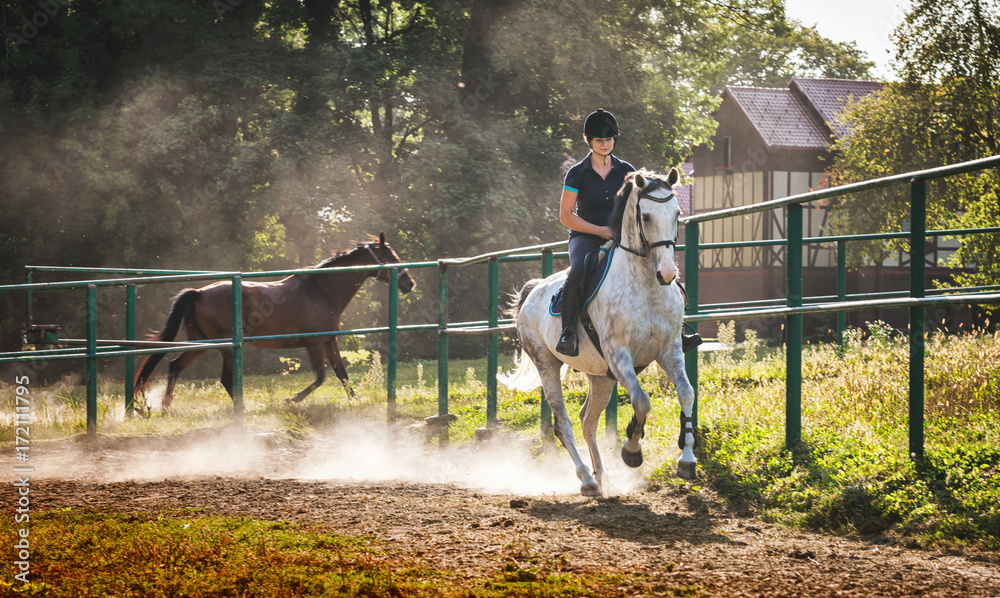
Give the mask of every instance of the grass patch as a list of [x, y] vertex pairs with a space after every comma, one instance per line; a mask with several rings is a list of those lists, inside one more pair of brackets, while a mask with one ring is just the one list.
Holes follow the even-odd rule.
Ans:
[[[394, 598], [403, 596], [480, 597], [526, 596], [542, 598], [572, 596], [618, 596], [624, 586], [636, 593], [648, 592], [652, 587], [672, 589], [661, 576], [590, 572], [585, 576], [539, 566], [526, 569], [514, 563], [499, 563], [492, 575], [473, 577], [409, 562], [387, 553], [373, 540], [343, 536], [315, 524], [259, 521], [240, 517], [192, 516], [182, 511], [155, 515], [84, 511], [32, 514], [30, 583], [15, 580], [9, 562], [0, 583], [0, 593], [7, 596], [157, 598], [172, 596], [196, 596], [200, 598], [226, 598], [236, 596], [360, 596]], [[15, 537], [13, 518], [3, 518], [0, 529], [4, 537]], [[675, 595], [700, 595], [698, 588], [677, 587]]]
[[877, 325], [865, 339], [855, 330], [842, 357], [832, 345], [812, 345], [803, 354], [803, 443], [793, 452], [784, 449], [784, 353], [771, 351], [756, 363], [744, 363], [735, 355], [726, 360], [714, 355], [701, 371], [700, 418], [703, 440], [700, 459], [708, 480], [732, 508], [775, 522], [841, 534], [875, 535], [913, 547], [968, 547], [1000, 551], [1000, 396], [995, 381], [1000, 379], [1000, 337], [995, 335], [929, 336], [926, 347], [925, 418], [925, 457], [915, 461], [908, 456], [908, 342]]
[[[833, 345], [809, 345], [803, 354], [803, 444], [794, 452], [784, 450], [785, 353], [749, 337], [738, 346], [730, 333], [721, 351], [700, 354], [699, 423], [702, 436], [699, 458], [705, 481], [734, 509], [776, 522], [842, 534], [878, 535], [913, 546], [967, 546], [1000, 551], [1000, 339], [997, 335], [931, 336], [926, 340], [925, 459], [916, 462], [907, 456], [907, 406], [908, 346], [905, 338], [876, 323], [865, 336], [853, 330], [842, 354]], [[284, 401], [312, 381], [312, 373], [298, 371], [276, 376], [248, 376], [244, 384], [247, 424], [286, 437], [303, 437], [356, 418], [386, 421], [386, 370], [375, 352], [355, 361], [349, 369], [357, 394], [351, 399], [333, 378], [297, 406]], [[218, 428], [232, 421], [232, 403], [217, 381], [183, 381], [178, 384], [173, 408], [166, 416], [154, 411], [147, 417], [124, 418], [121, 384], [102, 379], [99, 400], [99, 431], [108, 436], [172, 435], [200, 428]], [[652, 365], [639, 378], [652, 400], [652, 413], [645, 430], [644, 451], [647, 463], [664, 464], [650, 474], [657, 483], [673, 479], [679, 419], [676, 396], [666, 374]], [[84, 391], [78, 380], [68, 379], [45, 388], [32, 388], [32, 440], [65, 437], [85, 432]], [[454, 361], [449, 364], [449, 412], [459, 417], [448, 432], [453, 445], [472, 442], [477, 429], [486, 425], [486, 360]], [[397, 366], [396, 412], [402, 424], [413, 424], [437, 413], [437, 363], [411, 362]], [[529, 438], [538, 438], [540, 394], [512, 392], [500, 386], [497, 413], [502, 427]], [[578, 413], [587, 394], [586, 377], [571, 371], [564, 382], [565, 401], [580, 440]], [[621, 438], [631, 414], [624, 394], [620, 399], [618, 433]], [[13, 415], [0, 426], [0, 442], [14, 444]], [[12, 415], [14, 393], [0, 388]], [[511, 356], [501, 356], [501, 369], [511, 369]]]

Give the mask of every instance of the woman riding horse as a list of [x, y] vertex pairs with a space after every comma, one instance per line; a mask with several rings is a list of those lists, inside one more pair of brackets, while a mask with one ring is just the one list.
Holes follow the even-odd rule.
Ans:
[[[648, 394], [641, 388], [636, 373], [655, 361], [667, 374], [676, 389], [681, 412], [678, 446], [683, 450], [678, 463], [678, 476], [690, 479], [695, 475], [694, 391], [685, 371], [682, 335], [685, 299], [678, 283], [674, 252], [681, 208], [672, 189], [680, 175], [674, 168], [666, 177], [643, 171], [629, 174], [618, 196], [617, 205], [609, 222], [616, 245], [609, 254], [604, 283], [586, 308], [599, 342], [580, 345], [577, 356], [567, 356], [555, 348], [560, 339], [559, 322], [549, 312], [550, 301], [566, 280], [566, 271], [524, 284], [512, 309], [522, 350], [514, 372], [500, 378], [512, 390], [530, 391], [541, 385], [554, 417], [554, 431], [573, 460], [584, 496], [601, 496], [604, 469], [597, 443], [597, 426], [617, 380], [627, 392], [634, 412], [622, 448], [622, 461], [634, 468], [642, 464], [641, 439], [651, 404]], [[590, 389], [580, 413], [583, 433], [591, 455], [590, 468], [583, 462], [576, 448], [573, 426], [567, 413], [560, 381], [563, 364], [587, 375]]]
[[583, 136], [591, 151], [585, 158], [566, 173], [560, 204], [560, 222], [570, 229], [569, 249], [570, 269], [563, 292], [562, 307], [562, 330], [556, 350], [568, 356], [577, 356], [579, 349], [576, 321], [582, 300], [583, 291], [581, 285], [587, 255], [597, 249], [613, 236], [613, 231], [606, 224], [613, 208], [615, 196], [624, 183], [626, 175], [636, 170], [632, 165], [615, 157], [613, 151], [620, 131], [615, 117], [602, 108], [589, 114], [584, 125]]

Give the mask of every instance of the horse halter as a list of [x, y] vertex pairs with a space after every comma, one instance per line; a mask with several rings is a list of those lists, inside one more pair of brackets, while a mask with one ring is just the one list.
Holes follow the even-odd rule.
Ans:
[[640, 250], [635, 250], [628, 247], [619, 242], [618, 246], [628, 252], [643, 258], [647, 258], [651, 257], [651, 250], [658, 247], [669, 247], [676, 246], [676, 237], [672, 240], [663, 240], [652, 243], [648, 243], [642, 224], [641, 210], [639, 208], [639, 200], [646, 199], [660, 203], [665, 203], [675, 198], [675, 194], [672, 191], [667, 197], [663, 198], [657, 197], [640, 192], [637, 197], [635, 213], [636, 225], [639, 234], [641, 246]]
[[[626, 251], [644, 259], [651, 258], [651, 250], [659, 247], [676, 247], [676, 237], [672, 240], [663, 240], [651, 243], [647, 239], [642, 224], [641, 210], [639, 208], [639, 200], [646, 199], [660, 203], [665, 203], [675, 198], [675, 195], [672, 190], [667, 197], [662, 198], [639, 192], [637, 198], [635, 209], [636, 217], [636, 226], [639, 233], [641, 248], [637, 250], [628, 247], [619, 242], [616, 244]], [[660, 284], [664, 286], [671, 284], [673, 281], [665, 282], [658, 271], [656, 277]]]
[[[372, 248], [372, 243], [366, 245], [367, 250], [375, 261], [377, 265], [382, 266], [386, 265], [377, 255]], [[405, 268], [399, 271], [399, 275], [408, 274], [408, 270], [409, 269]], [[388, 274], [388, 270], [384, 271]]]

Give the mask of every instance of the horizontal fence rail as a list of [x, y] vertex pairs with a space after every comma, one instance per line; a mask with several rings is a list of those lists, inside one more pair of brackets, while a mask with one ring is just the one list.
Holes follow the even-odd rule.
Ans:
[[[77, 359], [87, 362], [87, 433], [96, 434], [96, 360], [123, 356], [126, 361], [126, 411], [133, 412], [134, 357], [154, 353], [230, 348], [234, 355], [234, 418], [242, 420], [242, 350], [245, 343], [278, 339], [377, 334], [388, 334], [386, 390], [388, 418], [395, 417], [396, 374], [399, 333], [438, 330], [438, 414], [427, 423], [445, 424], [455, 417], [449, 413], [448, 367], [449, 337], [456, 335], [487, 335], [486, 430], [497, 426], [498, 335], [514, 330], [513, 320], [500, 318], [499, 267], [502, 263], [540, 261], [542, 277], [552, 274], [554, 260], [566, 258], [566, 240], [457, 259], [373, 266], [257, 272], [28, 266], [28, 283], [0, 286], [0, 293], [26, 293], [30, 317], [32, 293], [77, 290], [86, 291], [86, 337], [58, 341], [76, 347], [0, 354], [0, 362]], [[924, 311], [928, 306], [970, 304], [1000, 304], [1000, 287], [924, 289], [924, 259], [911, 259], [910, 291], [846, 295], [844, 284], [838, 284], [838, 296], [802, 297], [802, 247], [811, 244], [837, 244], [839, 282], [846, 277], [846, 242], [909, 238], [911, 256], [922, 256], [927, 237], [998, 233], [1000, 228], [925, 231], [926, 180], [1000, 166], [1000, 156], [816, 191], [752, 205], [684, 217], [685, 244], [676, 248], [684, 253], [688, 309], [684, 321], [697, 329], [698, 322], [777, 317], [786, 318], [786, 446], [792, 447], [801, 439], [801, 378], [802, 316], [830, 312], [838, 314], [838, 341], [842, 338], [846, 312], [878, 308], [908, 308], [910, 312], [910, 454], [923, 455], [923, 361]], [[242, 280], [317, 272], [355, 270], [390, 270], [387, 326], [290, 335], [242, 336]], [[226, 280], [233, 284], [233, 338], [207, 341], [169, 342], [135, 340], [135, 309], [137, 285]], [[758, 245], [785, 246], [786, 298], [700, 305], [699, 300], [699, 251], [706, 249]], [[902, 184], [911, 186], [911, 231], [892, 233], [803, 237], [802, 204], [862, 191]], [[776, 209], [785, 209], [787, 238], [761, 241], [699, 244], [700, 223]], [[434, 269], [438, 270], [438, 322], [398, 325], [398, 276], [401, 269]], [[448, 279], [451, 269], [486, 266], [487, 315], [483, 321], [448, 322]], [[126, 290], [126, 339], [96, 339], [97, 304], [96, 288], [123, 286]], [[115, 277], [80, 281], [32, 283], [32, 275], [43, 272]], [[685, 355], [689, 378], [698, 392], [698, 351], [694, 350]], [[611, 400], [605, 415], [609, 431], [617, 428], [617, 400]], [[551, 414], [542, 393], [541, 428], [551, 432]], [[697, 422], [697, 399], [693, 414]]]
[[[688, 216], [681, 219], [685, 227], [685, 272], [689, 301], [686, 321], [697, 329], [698, 322], [775, 317], [785, 317], [786, 355], [785, 445], [790, 449], [801, 441], [801, 383], [802, 317], [807, 314], [836, 313], [838, 343], [842, 343], [846, 312], [875, 308], [908, 308], [910, 317], [909, 336], [909, 454], [917, 459], [923, 455], [925, 309], [929, 306], [962, 304], [987, 305], [1000, 303], [1000, 295], [991, 287], [970, 292], [962, 289], [946, 289], [951, 295], [928, 297], [925, 285], [925, 267], [926, 241], [927, 237], [996, 233], [997, 227], [940, 231], [926, 231], [927, 180], [1000, 167], [1000, 155], [988, 158], [834, 187], [755, 204]], [[751, 245], [784, 245], [786, 249], [785, 305], [771, 308], [771, 300], [764, 300], [740, 307], [726, 304], [699, 306], [699, 253], [702, 249]], [[803, 233], [803, 204], [894, 185], [908, 185], [910, 190], [910, 230], [905, 232], [804, 238]], [[910, 239], [910, 289], [905, 297], [871, 298], [882, 294], [872, 294], [860, 299], [846, 296], [846, 242], [885, 240], [895, 238]], [[736, 243], [699, 244], [699, 225], [711, 221], [742, 216], [777, 209], [785, 209], [786, 239]], [[837, 243], [838, 296], [835, 301], [803, 297], [803, 246], [811, 243]], [[697, 393], [698, 360], [696, 350], [686, 355], [687, 370]], [[697, 421], [697, 394], [694, 417]]]

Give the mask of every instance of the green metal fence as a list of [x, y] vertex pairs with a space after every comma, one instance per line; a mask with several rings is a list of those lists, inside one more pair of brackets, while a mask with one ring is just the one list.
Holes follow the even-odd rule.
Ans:
[[[155, 353], [211, 349], [231, 349], [233, 353], [233, 386], [234, 416], [239, 422], [243, 415], [243, 347], [247, 342], [292, 338], [379, 334], [388, 334], [386, 387], [387, 397], [387, 414], [390, 420], [396, 416], [396, 373], [398, 361], [398, 333], [408, 331], [437, 330], [439, 335], [439, 414], [448, 419], [448, 337], [455, 334], [488, 334], [487, 413], [486, 428], [497, 426], [497, 379], [499, 334], [513, 328], [512, 320], [500, 320], [498, 265], [502, 262], [542, 261], [542, 275], [551, 274], [553, 258], [566, 255], [553, 253], [553, 249], [567, 245], [565, 241], [463, 259], [374, 266], [360, 266], [324, 269], [320, 271], [390, 270], [387, 326], [301, 334], [244, 337], [240, 320], [242, 312], [242, 283], [243, 279], [287, 276], [303, 270], [267, 271], [254, 273], [43, 266], [28, 266], [26, 284], [0, 286], [0, 293], [25, 293], [27, 300], [29, 326], [33, 294], [44, 292], [85, 290], [86, 332], [84, 339], [60, 339], [59, 343], [72, 347], [0, 354], [0, 363], [24, 363], [57, 360], [83, 360], [86, 368], [87, 434], [97, 434], [97, 360], [122, 356], [125, 360], [125, 382], [126, 412], [130, 414], [134, 411], [134, 391], [135, 357]], [[181, 341], [165, 342], [137, 340], [135, 336], [136, 289], [138, 285], [179, 283], [228, 280], [232, 283], [233, 338], [204, 341]], [[439, 322], [404, 326], [398, 324], [398, 273], [403, 269], [437, 268], [439, 275]], [[482, 264], [488, 264], [488, 317], [483, 321], [449, 323], [447, 319], [448, 272], [450, 268]], [[101, 287], [124, 287], [126, 291], [126, 339], [97, 339], [98, 304], [95, 291]], [[106, 275], [116, 277], [82, 281], [32, 282], [35, 275], [42, 272], [61, 274]], [[543, 400], [543, 420], [552, 419]], [[310, 274], [321, 270], [309, 269]]]
[[[925, 243], [928, 235], [948, 236], [998, 232], [997, 228], [971, 229], [927, 232], [926, 227], [927, 180], [1000, 167], [1000, 155], [964, 163], [903, 174], [796, 195], [753, 205], [688, 216], [682, 219], [685, 229], [685, 276], [689, 298], [688, 322], [695, 326], [701, 321], [747, 319], [784, 316], [785, 320], [786, 344], [786, 447], [791, 448], [801, 440], [801, 393], [802, 317], [807, 314], [838, 313], [876, 308], [909, 308], [909, 453], [914, 457], [923, 456], [924, 370], [926, 324], [924, 311], [927, 306], [1000, 303], [1000, 294], [992, 287], [972, 289], [947, 289], [948, 295], [928, 297], [925, 287]], [[741, 243], [745, 245], [780, 244], [786, 247], [785, 267], [786, 277], [784, 306], [776, 307], [760, 301], [753, 305], [714, 307], [703, 312], [699, 305], [698, 287], [699, 251], [711, 247], [721, 247], [727, 244], [699, 245], [699, 225], [714, 220], [737, 217], [782, 208], [786, 209], [786, 240]], [[803, 238], [803, 204], [816, 201], [895, 185], [908, 185], [910, 190], [910, 231], [885, 235], [862, 235], [810, 238]], [[846, 242], [890, 238], [908, 238], [910, 242], [910, 291], [904, 298], [894, 293], [870, 295], [864, 298], [848, 297], [846, 293]], [[802, 253], [804, 243], [838, 243], [838, 294], [836, 299], [825, 297], [805, 299], [802, 293]], [[688, 354], [686, 364], [697, 393], [697, 354]], [[838, 338], [842, 339], [845, 318], [838, 318]]]
[[[499, 264], [529, 261], [542, 261], [541, 277], [552, 275], [554, 258], [567, 258], [567, 253], [554, 250], [567, 247], [567, 241], [526, 247], [467, 258], [443, 260], [439, 262], [438, 286], [439, 290], [438, 403], [438, 414], [434, 419], [445, 422], [451, 417], [448, 411], [448, 336], [463, 334], [488, 334], [487, 364], [486, 429], [496, 428], [499, 423], [497, 415], [498, 401], [497, 386], [499, 334], [513, 330], [515, 326], [511, 319], [500, 319]], [[488, 303], [486, 320], [449, 324], [447, 318], [447, 300], [448, 274], [451, 268], [467, 267], [485, 263], [487, 267], [487, 293]], [[540, 416], [542, 432], [549, 435], [552, 431], [552, 416], [550, 408], [542, 392], [541, 398]], [[617, 400], [611, 400], [605, 411], [606, 428], [610, 433], [617, 429]], [[617, 394], [617, 386], [613, 392]]]
[[[685, 253], [685, 279], [689, 305], [685, 321], [696, 328], [699, 322], [774, 317], [786, 318], [786, 444], [791, 448], [801, 439], [801, 382], [802, 316], [821, 313], [838, 313], [838, 338], [842, 338], [846, 312], [866, 309], [907, 307], [910, 311], [910, 350], [909, 449], [915, 457], [923, 454], [924, 310], [927, 306], [1000, 303], [997, 287], [984, 287], [935, 290], [930, 297], [924, 287], [924, 245], [927, 237], [1000, 232], [998, 228], [926, 231], [926, 180], [1000, 166], [1000, 155], [985, 159], [812, 192], [758, 204], [685, 217], [685, 246], [676, 248]], [[487, 366], [486, 428], [497, 427], [497, 380], [499, 335], [513, 328], [512, 320], [500, 318], [499, 265], [506, 262], [540, 261], [542, 276], [552, 273], [554, 258], [566, 256], [554, 250], [566, 247], [565, 241], [452, 260], [326, 269], [332, 271], [387, 269], [390, 274], [387, 326], [294, 335], [242, 337], [242, 293], [233, 292], [233, 338], [194, 342], [158, 342], [135, 340], [135, 286], [197, 281], [230, 280], [238, 292], [244, 279], [292, 275], [303, 270], [289, 270], [252, 273], [91, 268], [29, 267], [27, 284], [0, 286], [0, 293], [26, 293], [30, 310], [32, 293], [84, 289], [86, 293], [86, 338], [65, 340], [83, 347], [0, 354], [0, 363], [70, 359], [85, 360], [87, 371], [87, 433], [97, 434], [97, 360], [112, 357], [126, 358], [126, 411], [132, 413], [134, 361], [136, 355], [215, 348], [232, 349], [234, 358], [233, 389], [235, 419], [242, 420], [243, 345], [250, 341], [295, 337], [388, 334], [387, 378], [387, 416], [395, 417], [398, 333], [432, 329], [438, 332], [438, 415], [430, 420], [446, 422], [450, 419], [448, 390], [449, 336], [464, 334], [488, 334]], [[763, 300], [732, 304], [699, 304], [699, 251], [736, 244], [699, 244], [699, 225], [708, 221], [785, 208], [787, 239], [740, 243], [740, 245], [784, 245], [786, 249], [786, 296], [784, 300]], [[909, 184], [911, 193], [911, 230], [907, 233], [803, 238], [802, 205], [813, 201], [898, 184]], [[911, 282], [908, 294], [886, 293], [847, 296], [846, 291], [846, 242], [901, 237], [910, 239], [911, 266]], [[398, 321], [398, 273], [402, 269], [437, 268], [438, 277], [438, 322], [399, 326]], [[448, 322], [448, 275], [451, 269], [487, 264], [487, 319], [470, 322]], [[838, 296], [802, 297], [802, 253], [805, 243], [838, 243]], [[97, 339], [97, 287], [117, 286], [126, 288], [126, 338], [122, 340]], [[83, 281], [35, 283], [31, 277], [38, 272], [97, 274], [120, 277]], [[698, 392], [697, 350], [686, 354], [687, 374]], [[617, 400], [611, 400], [605, 415], [608, 430], [617, 429]], [[551, 415], [543, 395], [541, 411], [542, 430], [551, 430]], [[697, 422], [697, 400], [694, 415]]]

